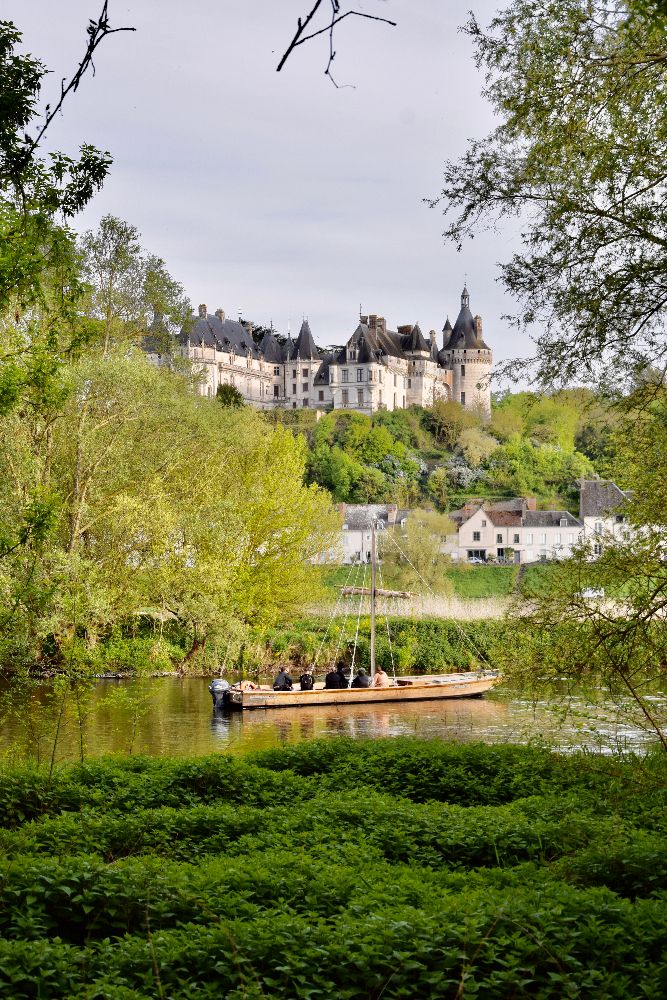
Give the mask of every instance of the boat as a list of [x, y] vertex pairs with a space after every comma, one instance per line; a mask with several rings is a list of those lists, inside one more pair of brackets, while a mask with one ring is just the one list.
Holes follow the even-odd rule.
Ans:
[[[480, 698], [501, 680], [498, 673], [488, 669], [459, 673], [422, 675], [395, 677], [390, 686], [378, 687], [371, 685], [376, 672], [375, 643], [376, 596], [381, 593], [399, 596], [399, 592], [381, 591], [376, 586], [376, 547], [375, 526], [371, 523], [371, 588], [341, 587], [341, 593], [356, 593], [370, 596], [370, 665], [371, 687], [365, 688], [328, 689], [317, 683], [311, 691], [291, 690], [274, 690], [268, 686], [240, 684], [229, 687], [224, 691], [224, 707], [236, 711], [264, 709], [297, 708], [329, 705], [344, 706], [372, 703], [400, 703], [416, 701], [433, 701], [447, 699]], [[211, 690], [216, 705], [216, 696]]]

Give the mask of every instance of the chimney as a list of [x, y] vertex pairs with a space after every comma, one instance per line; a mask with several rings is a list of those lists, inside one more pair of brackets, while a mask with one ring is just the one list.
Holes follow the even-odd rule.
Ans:
[[535, 497], [526, 497], [525, 500], [525, 506], [527, 510], [536, 511], [537, 509], [537, 502]]
[[387, 520], [389, 525], [395, 525], [397, 517], [398, 509], [397, 505], [393, 504], [387, 504]]
[[207, 315], [207, 308], [206, 304], [200, 304], [198, 308], [198, 313], [200, 318], [206, 319]]
[[386, 322], [384, 317], [377, 317], [376, 323], [377, 325], [377, 330], [383, 334], [386, 332]]
[[343, 519], [345, 519], [346, 515], [346, 504], [344, 503], [339, 503], [338, 506], [339, 513], [340, 513]]
[[377, 314], [370, 314], [368, 318], [368, 325], [370, 329], [376, 329], [377, 321]]
[[476, 315], [473, 320], [475, 332], [478, 339], [481, 339], [482, 335], [482, 320], [480, 315]]
[[215, 316], [222, 322], [226, 321], [225, 320], [225, 313], [223, 309], [220, 308], [215, 311]]
[[361, 315], [360, 318], [360, 323], [363, 325], [368, 325], [368, 319], [369, 317], [365, 315]]

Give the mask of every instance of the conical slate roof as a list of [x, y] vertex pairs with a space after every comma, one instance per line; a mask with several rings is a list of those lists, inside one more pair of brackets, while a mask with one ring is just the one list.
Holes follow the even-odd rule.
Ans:
[[274, 363], [282, 363], [282, 348], [271, 331], [267, 331], [264, 335], [260, 344], [259, 349], [267, 362]]
[[408, 352], [423, 352], [430, 353], [430, 346], [426, 341], [422, 333], [418, 323], [412, 328], [411, 333], [407, 335], [405, 342], [405, 350]]
[[308, 321], [304, 319], [296, 342], [291, 354], [291, 359], [295, 359], [297, 356], [302, 360], [319, 360], [320, 355], [313, 338]]
[[461, 298], [461, 309], [455, 323], [448, 342], [444, 346], [444, 350], [463, 349], [489, 349], [481, 338], [477, 337], [474, 319], [469, 307], [469, 291], [464, 287]]

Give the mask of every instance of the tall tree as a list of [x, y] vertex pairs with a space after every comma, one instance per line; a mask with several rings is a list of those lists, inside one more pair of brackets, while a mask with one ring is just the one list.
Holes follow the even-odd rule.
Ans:
[[432, 203], [442, 205], [449, 222], [444, 236], [458, 245], [504, 216], [518, 216], [522, 229], [522, 249], [500, 267], [503, 283], [522, 306], [516, 322], [537, 328], [537, 372], [544, 385], [590, 378], [617, 385], [650, 364], [666, 366], [665, 309], [667, 302], [667, 36], [664, 21], [623, 2], [607, 4], [602, 0], [514, 0], [484, 30], [473, 17], [465, 28], [476, 46], [476, 61], [486, 72], [486, 93], [500, 122], [491, 134], [471, 144], [462, 159], [446, 164], [442, 195]]

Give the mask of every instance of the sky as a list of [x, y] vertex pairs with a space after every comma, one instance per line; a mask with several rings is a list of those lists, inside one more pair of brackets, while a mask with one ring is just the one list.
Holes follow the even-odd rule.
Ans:
[[[200, 303], [287, 332], [307, 317], [318, 345], [343, 343], [355, 329], [360, 311], [385, 316], [390, 327], [418, 321], [423, 331], [441, 331], [447, 316], [456, 319], [464, 280], [469, 288], [471, 310], [483, 317], [484, 334], [497, 360], [530, 354], [532, 345], [501, 317], [516, 307], [498, 283], [497, 261], [505, 260], [519, 247], [516, 232], [483, 233], [460, 252], [444, 244], [442, 212], [423, 203], [440, 192], [443, 162], [462, 156], [468, 139], [484, 137], [494, 123], [468, 37], [459, 31], [471, 7], [480, 22], [489, 23], [498, 0], [358, 0], [354, 9], [396, 20], [396, 27], [350, 16], [336, 30], [336, 89], [324, 75], [329, 45], [325, 35], [294, 51], [280, 74], [275, 68], [294, 32], [297, 17], [309, 11], [313, 0], [108, 0], [111, 26], [137, 29], [105, 39], [95, 58], [96, 75], [87, 75], [48, 134], [50, 146], [73, 154], [83, 141], [110, 151], [115, 161], [103, 189], [76, 220], [76, 229], [95, 228], [106, 212], [125, 219], [140, 229], [142, 246], [163, 258], [196, 307]], [[13, 20], [24, 36], [23, 50], [40, 57], [52, 72], [43, 88], [44, 102], [57, 100], [60, 80], [72, 73], [85, 47], [85, 24], [100, 11], [103, 0], [3, 0], [2, 19]]]

